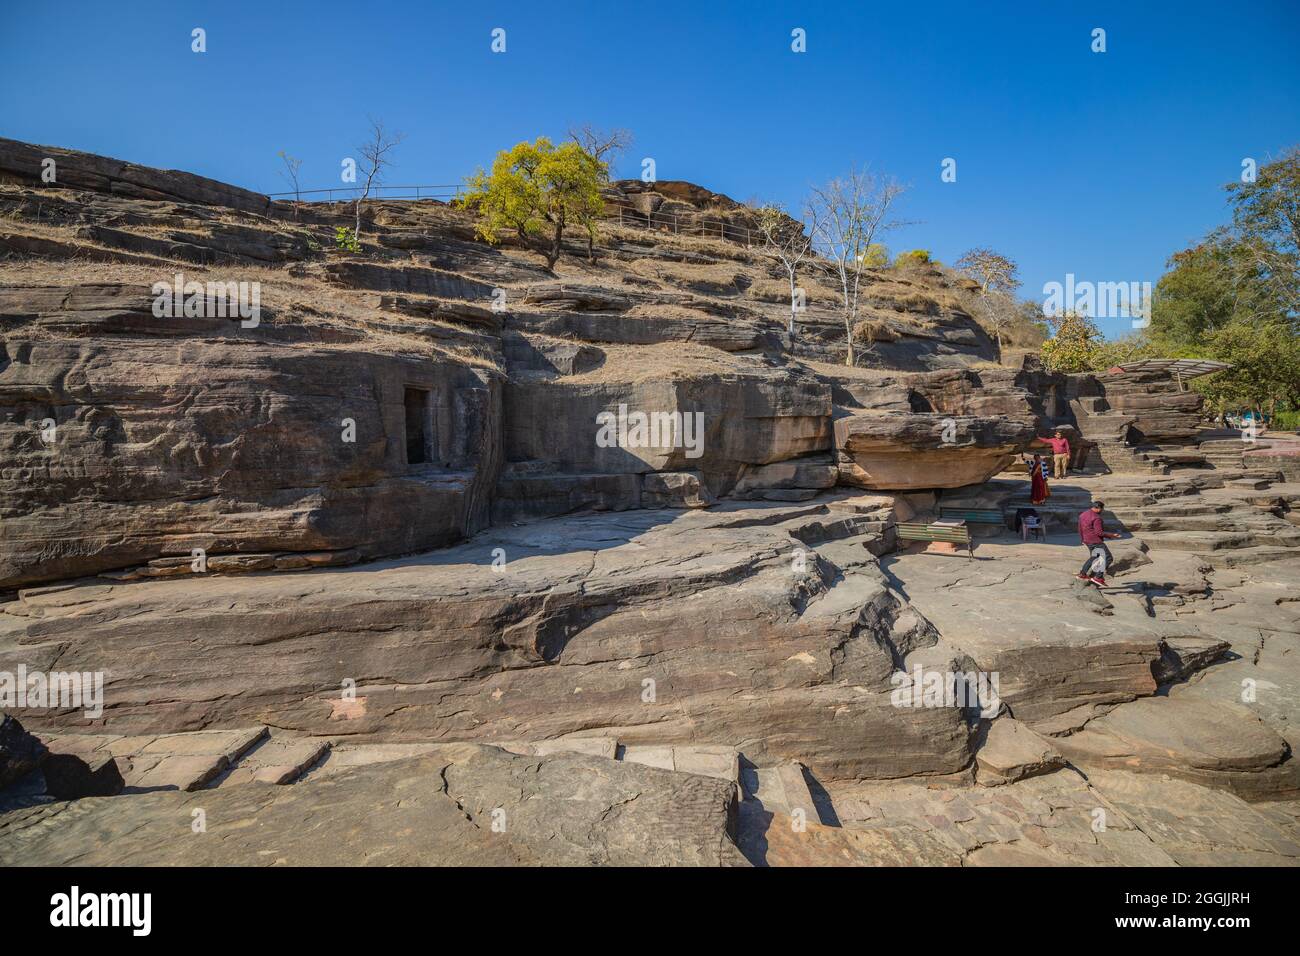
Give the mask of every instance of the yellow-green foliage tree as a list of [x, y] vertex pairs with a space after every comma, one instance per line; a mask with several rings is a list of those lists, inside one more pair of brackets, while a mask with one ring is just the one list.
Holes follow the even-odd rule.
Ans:
[[1043, 360], [1049, 369], [1056, 372], [1083, 372], [1096, 370], [1104, 358], [1102, 346], [1103, 337], [1099, 329], [1088, 317], [1072, 312], [1046, 318], [1053, 335], [1040, 347]]
[[863, 263], [866, 268], [879, 269], [887, 268], [891, 260], [886, 246], [880, 243], [871, 243], [863, 256]]
[[553, 143], [544, 136], [532, 142], [521, 142], [497, 155], [489, 174], [480, 169], [467, 182], [467, 193], [459, 204], [478, 213], [477, 233], [492, 244], [499, 241], [503, 230], [514, 229], [523, 243], [533, 245], [546, 257], [548, 269], [553, 269], [561, 253], [564, 229], [569, 226], [581, 227], [594, 242], [597, 221], [604, 207], [599, 190], [607, 177], [607, 165], [582, 148], [578, 142]]
[[899, 254], [895, 261], [895, 268], [906, 268], [912, 266], [918, 266], [932, 264], [932, 259], [929, 250], [921, 249], [914, 249]]

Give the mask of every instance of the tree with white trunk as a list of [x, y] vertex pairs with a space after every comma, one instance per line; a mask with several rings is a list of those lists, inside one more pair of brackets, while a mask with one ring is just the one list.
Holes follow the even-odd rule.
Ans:
[[781, 205], [776, 203], [751, 205], [758, 230], [763, 240], [764, 246], [778, 258], [785, 270], [789, 284], [790, 300], [789, 334], [794, 337], [797, 314], [805, 305], [800, 299], [798, 283], [798, 269], [812, 251], [812, 231], [805, 232], [804, 224], [790, 217]]
[[839, 280], [841, 309], [846, 331], [846, 365], [854, 366], [853, 328], [858, 317], [863, 274], [868, 268], [869, 250], [878, 238], [902, 223], [890, 219], [891, 209], [906, 188], [890, 178], [881, 178], [866, 170], [851, 169], [847, 175], [832, 180], [824, 186], [812, 188], [808, 202], [808, 214], [813, 227], [813, 247], [831, 263]]
[[355, 204], [355, 215], [354, 238], [359, 243], [362, 203], [370, 197], [371, 189], [382, 182], [386, 170], [393, 165], [391, 153], [404, 139], [404, 134], [388, 132], [382, 121], [370, 119], [371, 129], [368, 139], [356, 148], [361, 157], [360, 170], [364, 178], [364, 184]]

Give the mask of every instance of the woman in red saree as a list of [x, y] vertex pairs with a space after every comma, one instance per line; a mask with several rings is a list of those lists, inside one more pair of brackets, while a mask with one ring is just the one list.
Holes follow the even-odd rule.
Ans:
[[1050, 495], [1044, 464], [1039, 455], [1035, 455], [1029, 465], [1031, 476], [1031, 503], [1035, 505], [1043, 504]]

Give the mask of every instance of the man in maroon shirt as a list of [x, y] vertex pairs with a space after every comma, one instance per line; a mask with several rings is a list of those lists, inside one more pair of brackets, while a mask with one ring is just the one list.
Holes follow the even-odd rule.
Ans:
[[[1103, 541], [1121, 537], [1119, 533], [1105, 532], [1101, 515], [1104, 508], [1104, 502], [1095, 500], [1090, 507], [1079, 515], [1078, 528], [1082, 543], [1089, 549], [1089, 553], [1077, 577], [1082, 580], [1088, 580], [1100, 587], [1106, 587], [1105, 568], [1110, 566], [1113, 558]], [[1104, 565], [1098, 570], [1091, 570], [1100, 553], [1104, 558]]]
[[1054, 437], [1039, 436], [1039, 440], [1043, 441], [1051, 446], [1054, 466], [1054, 478], [1065, 478], [1068, 472], [1070, 452], [1070, 444], [1060, 428], [1055, 430]]

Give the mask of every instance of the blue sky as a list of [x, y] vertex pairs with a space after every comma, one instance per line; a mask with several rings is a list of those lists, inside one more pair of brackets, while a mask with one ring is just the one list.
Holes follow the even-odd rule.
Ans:
[[[0, 135], [198, 173], [263, 191], [282, 191], [277, 150], [303, 157], [303, 186], [333, 186], [372, 114], [407, 134], [391, 182], [456, 183], [501, 148], [543, 133], [559, 138], [574, 123], [629, 127], [637, 140], [620, 173], [637, 176], [642, 156], [655, 158], [659, 179], [687, 179], [740, 199], [762, 197], [799, 206], [809, 186], [863, 163], [912, 185], [900, 213], [916, 223], [889, 238], [891, 249], [926, 248], [948, 263], [974, 244], [994, 247], [1019, 261], [1027, 295], [1053, 280], [1156, 281], [1167, 257], [1225, 219], [1222, 184], [1239, 176], [1243, 157], [1264, 159], [1300, 139], [1300, 1], [1085, 2], [1061, 0], [814, 3], [656, 3], [225, 2], [21, 3], [5, 0], [0, 23]], [[207, 53], [190, 50], [192, 28], [207, 30]], [[506, 29], [507, 53], [491, 53], [490, 32]], [[939, 180], [944, 157], [957, 159], [957, 182]], [[1091, 53], [1091, 31], [1106, 29], [1107, 53]], [[807, 53], [792, 53], [790, 32], [805, 29]], [[1129, 328], [1121, 318], [1100, 323], [1112, 335]]]

